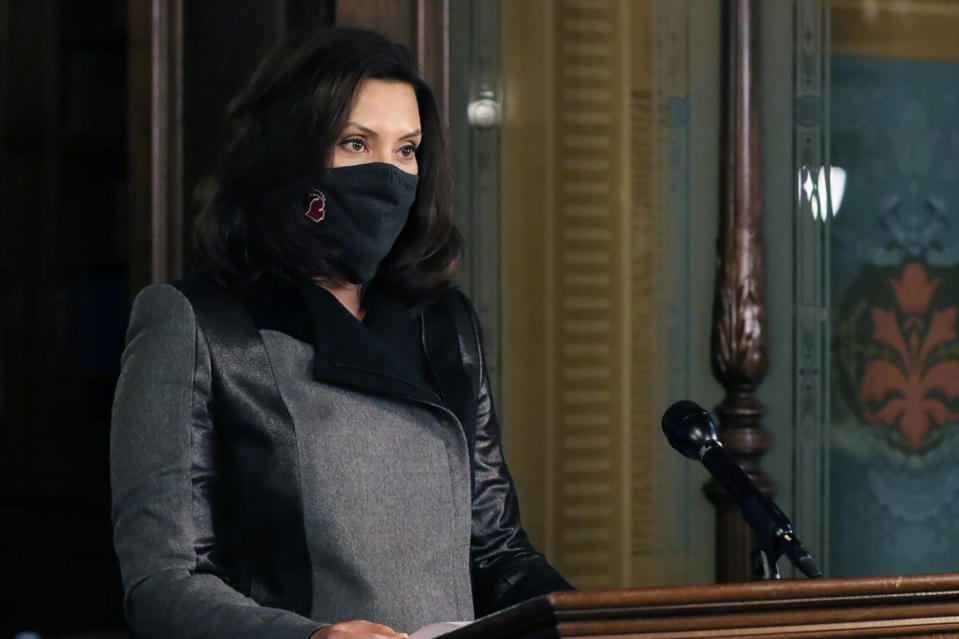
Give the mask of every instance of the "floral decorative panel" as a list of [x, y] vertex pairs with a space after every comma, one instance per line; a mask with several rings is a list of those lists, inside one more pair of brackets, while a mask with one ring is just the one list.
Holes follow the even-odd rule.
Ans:
[[846, 171], [845, 189], [831, 226], [830, 253], [833, 356], [830, 373], [832, 394], [829, 460], [830, 577], [959, 571], [959, 412], [959, 143], [959, 63], [834, 55], [831, 65], [831, 164]]

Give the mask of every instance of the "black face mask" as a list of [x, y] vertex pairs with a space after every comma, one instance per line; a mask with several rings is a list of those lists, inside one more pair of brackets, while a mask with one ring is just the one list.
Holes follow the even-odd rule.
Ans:
[[360, 284], [372, 280], [381, 261], [386, 257], [406, 222], [416, 195], [418, 176], [407, 173], [390, 164], [382, 163], [369, 163], [358, 165], [325, 170], [319, 189], [312, 190], [306, 216], [323, 227], [323, 234], [336, 243], [345, 278], [351, 283]]

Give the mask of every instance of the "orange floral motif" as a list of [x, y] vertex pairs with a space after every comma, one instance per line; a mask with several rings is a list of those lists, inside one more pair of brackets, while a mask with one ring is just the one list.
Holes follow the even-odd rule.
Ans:
[[929, 361], [936, 350], [957, 341], [956, 327], [957, 309], [952, 306], [928, 315], [939, 279], [929, 280], [925, 267], [917, 263], [909, 263], [898, 280], [890, 278], [889, 282], [895, 293], [899, 309], [904, 316], [901, 325], [896, 312], [873, 308], [871, 312], [873, 323], [873, 339], [894, 351], [896, 361], [882, 359], [868, 362], [860, 386], [860, 398], [864, 406], [877, 406], [875, 412], [866, 408], [866, 419], [892, 427], [897, 424], [906, 442], [914, 449], [920, 448], [934, 423], [938, 425], [959, 419], [959, 412], [953, 412], [945, 402], [959, 399], [959, 360]]
[[929, 281], [924, 265], [917, 263], [908, 263], [904, 269], [900, 281], [891, 278], [887, 280], [894, 290], [897, 301], [902, 311], [908, 314], [922, 314], [929, 310], [933, 296], [940, 283], [941, 277]]

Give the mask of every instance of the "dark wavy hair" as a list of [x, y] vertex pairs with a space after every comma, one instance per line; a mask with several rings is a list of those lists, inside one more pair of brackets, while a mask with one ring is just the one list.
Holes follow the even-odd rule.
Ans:
[[248, 84], [228, 106], [226, 140], [215, 172], [197, 188], [202, 208], [193, 229], [199, 269], [225, 288], [249, 294], [272, 290], [278, 286], [317, 278], [336, 283], [346, 282], [335, 241], [323, 237], [324, 229], [303, 216], [309, 193], [329, 164], [337, 138], [343, 132], [358, 85], [367, 78], [407, 82], [415, 90], [423, 135], [416, 153], [419, 170], [418, 191], [407, 222], [365, 293], [380, 287], [412, 304], [426, 303], [450, 287], [462, 258], [462, 239], [451, 220], [451, 187], [445, 135], [435, 96], [418, 72], [407, 49], [377, 33], [356, 29], [329, 29], [303, 41], [283, 43], [260, 64]]

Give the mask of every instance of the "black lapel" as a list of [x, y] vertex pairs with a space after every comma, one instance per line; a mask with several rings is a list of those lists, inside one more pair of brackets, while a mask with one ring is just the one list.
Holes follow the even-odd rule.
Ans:
[[[299, 478], [296, 474], [297, 458], [293, 421], [276, 385], [260, 335], [246, 305], [236, 296], [223, 290], [204, 277], [193, 275], [173, 284], [190, 300], [211, 355], [213, 396], [216, 400], [215, 416], [216, 430], [229, 434], [217, 440], [227, 458], [222, 463], [232, 464], [231, 478], [236, 484], [223, 495], [229, 501], [242, 504], [242, 512], [250, 516], [226, 528], [227, 553], [231, 544], [244, 543], [245, 562], [231, 567], [238, 588], [248, 594], [253, 587], [249, 576], [257, 565], [257, 579], [264, 582], [265, 605], [284, 607], [307, 615], [313, 595], [309, 567], [309, 554], [305, 539]], [[269, 520], [270, 526], [254, 525]]]
[[[354, 317], [327, 290], [312, 284], [303, 284], [300, 289], [309, 313], [315, 352], [313, 370], [315, 379], [375, 394], [393, 396], [437, 405], [441, 399], [421, 381], [406, 363], [384, 342]], [[416, 322], [417, 317], [409, 316], [407, 321]]]
[[470, 349], [472, 330], [461, 326], [462, 322], [456, 322], [455, 310], [450, 305], [461, 303], [458, 292], [452, 290], [425, 311], [423, 317], [423, 338], [430, 364], [446, 405], [458, 418], [463, 426], [471, 454], [475, 438], [475, 420], [477, 396], [473, 389], [474, 385], [464, 365], [464, 358], [475, 359], [475, 355]]

